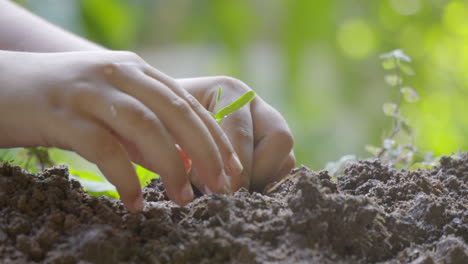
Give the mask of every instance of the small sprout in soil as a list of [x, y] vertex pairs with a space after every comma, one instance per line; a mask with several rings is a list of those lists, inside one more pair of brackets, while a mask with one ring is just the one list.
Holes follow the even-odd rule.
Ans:
[[[53, 160], [50, 156], [48, 147], [35, 147], [33, 148], [27, 148], [20, 150], [0, 150], [0, 161], [5, 162], [16, 163], [23, 168], [32, 172], [37, 173], [46, 168], [51, 167], [60, 162], [60, 157], [56, 157], [57, 160]], [[115, 187], [102, 176], [91, 172], [78, 170], [69, 166], [70, 177], [80, 182], [86, 192], [94, 196], [99, 196], [104, 195], [109, 197], [118, 199], [120, 197]], [[222, 109], [218, 110], [220, 100], [222, 93], [222, 88], [219, 88], [217, 94], [214, 113], [210, 113], [219, 125], [225, 117], [235, 112], [252, 101], [256, 95], [252, 90], [244, 94], [232, 103]], [[160, 178], [158, 175], [136, 164], [135, 165], [137, 174], [142, 188], [148, 185], [154, 179]], [[176, 146], [182, 159], [187, 173], [191, 171], [192, 162], [189, 158], [177, 144]], [[14, 162], [19, 160], [22, 162]]]
[[403, 85], [403, 75], [410, 76], [415, 74], [414, 70], [409, 65], [411, 58], [404, 53], [401, 49], [398, 49], [381, 55], [383, 69], [389, 73], [384, 76], [385, 82], [393, 89], [397, 89], [397, 99], [393, 102], [384, 103], [382, 107], [384, 114], [392, 119], [394, 124], [391, 133], [382, 141], [382, 146], [378, 147], [370, 145], [366, 146], [366, 150], [375, 156], [388, 162], [397, 168], [414, 169], [432, 167], [436, 161], [433, 157], [432, 153], [426, 154], [420, 153], [414, 143], [414, 136], [413, 129], [409, 121], [402, 115], [401, 106], [403, 102], [412, 103], [419, 101], [419, 96], [415, 89], [411, 87]]
[[[254, 91], [249, 91], [244, 94], [232, 103], [220, 110], [210, 114], [214, 117], [218, 124], [221, 124], [224, 118], [240, 109], [244, 106], [248, 104], [254, 99], [256, 95]], [[215, 108], [216, 110], [219, 106], [219, 101], [221, 97], [222, 92], [222, 88], [220, 87], [219, 86], [216, 99]]]
[[[414, 134], [413, 129], [409, 121], [405, 118], [400, 110], [403, 102], [410, 103], [414, 103], [419, 100], [419, 96], [414, 88], [404, 85], [403, 76], [410, 76], [416, 74], [409, 64], [412, 59], [404, 53], [401, 49], [398, 49], [381, 55], [383, 69], [388, 72], [384, 77], [385, 82], [393, 89], [397, 90], [397, 99], [393, 102], [388, 102], [383, 104], [382, 109], [385, 116], [390, 117], [393, 121], [393, 129], [390, 134], [385, 137], [380, 147], [369, 145], [365, 149], [375, 157], [379, 158], [397, 168], [402, 168], [411, 170], [431, 168], [437, 164], [439, 158], [434, 156], [431, 152], [425, 153], [421, 153], [414, 144]], [[343, 175], [343, 170], [347, 164], [356, 160], [355, 155], [348, 155], [335, 162], [330, 162], [325, 166], [333, 180]]]
[[[216, 99], [214, 109], [215, 109], [213, 113], [210, 113], [219, 125], [221, 125], [222, 121], [229, 115], [237, 111], [248, 104], [254, 99], [256, 95], [254, 91], [250, 91], [245, 93], [236, 100], [227, 106], [218, 111], [219, 106], [219, 102], [222, 94], [222, 89], [220, 86], [217, 91]], [[190, 159], [180, 147], [177, 144], [176, 146], [182, 159], [183, 159], [186, 172], [188, 173], [191, 171], [191, 167], [192, 163]]]

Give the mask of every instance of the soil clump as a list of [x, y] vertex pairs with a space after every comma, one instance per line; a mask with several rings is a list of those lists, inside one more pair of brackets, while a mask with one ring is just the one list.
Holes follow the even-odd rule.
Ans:
[[251, 193], [244, 189], [237, 191], [233, 196], [217, 195], [200, 196], [187, 206], [180, 207], [169, 201], [161, 182], [156, 180], [143, 190], [146, 201], [144, 211], [136, 214], [129, 213], [119, 201], [103, 197], [93, 197], [84, 192], [78, 182], [68, 178], [68, 169], [63, 165], [47, 169], [39, 174], [31, 174], [18, 167], [7, 164], [0, 165], [0, 263], [299, 263], [468, 263], [468, 153], [455, 157], [443, 157], [438, 166], [430, 170], [408, 171], [391, 169], [379, 160], [366, 160], [350, 164], [343, 175], [334, 182], [326, 171], [315, 172], [303, 167], [294, 169], [288, 177], [267, 187], [263, 193]]

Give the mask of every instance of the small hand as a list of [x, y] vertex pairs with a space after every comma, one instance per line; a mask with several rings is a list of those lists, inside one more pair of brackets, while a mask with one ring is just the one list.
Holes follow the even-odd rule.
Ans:
[[0, 147], [21, 147], [42, 146], [57, 147], [74, 151], [90, 161], [96, 163], [105, 176], [116, 186], [122, 200], [129, 210], [138, 211], [143, 207], [141, 190], [131, 160], [161, 175], [170, 198], [182, 206], [193, 199], [193, 193], [189, 179], [184, 169], [184, 163], [175, 145], [180, 146], [193, 162], [193, 168], [200, 176], [200, 181], [214, 192], [225, 193], [230, 189], [228, 175], [236, 177], [243, 171], [241, 165], [236, 163], [235, 153], [227, 137], [209, 114], [178, 82], [148, 65], [134, 53], [109, 51], [53, 53], [0, 52]]
[[[295, 165], [295, 159], [293, 151], [293, 137], [286, 122], [280, 114], [257, 95], [251, 103], [225, 118], [221, 124], [236, 152], [244, 168], [242, 175], [230, 177], [233, 191], [243, 187], [249, 188], [253, 190], [261, 190], [269, 183], [283, 178]], [[215, 104], [218, 88], [222, 86], [223, 90], [218, 109], [225, 107], [251, 89], [241, 81], [228, 77], [210, 77], [187, 79], [179, 79], [178, 82], [189, 92], [210, 112], [215, 112]], [[192, 182], [205, 193], [204, 187], [197, 173], [192, 173]]]

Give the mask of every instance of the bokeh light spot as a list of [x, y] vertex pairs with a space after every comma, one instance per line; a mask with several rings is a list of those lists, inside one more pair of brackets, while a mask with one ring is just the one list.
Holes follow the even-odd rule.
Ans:
[[360, 59], [364, 58], [368, 56], [374, 51], [375, 47], [375, 37], [373, 32], [369, 25], [365, 21], [361, 19], [354, 19], [346, 22], [342, 24], [338, 31], [337, 36], [338, 45], [345, 55], [355, 59]]
[[400, 44], [402, 49], [408, 54], [412, 54], [411, 56], [414, 58], [418, 58], [423, 56], [425, 51], [423, 47], [424, 47], [424, 36], [419, 26], [410, 24], [403, 29], [400, 34]]
[[443, 17], [443, 21], [446, 28], [451, 32], [460, 35], [468, 35], [468, 7], [466, 4], [459, 1], [454, 1], [449, 3], [446, 7], [444, 11]]
[[418, 13], [421, 9], [421, 1], [419, 0], [390, 0], [390, 5], [393, 10], [397, 13], [401, 15], [412, 15]]

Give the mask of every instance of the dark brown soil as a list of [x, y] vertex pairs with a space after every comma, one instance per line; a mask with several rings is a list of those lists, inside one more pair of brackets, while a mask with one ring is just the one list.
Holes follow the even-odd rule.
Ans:
[[146, 201], [144, 212], [137, 214], [128, 213], [119, 201], [92, 197], [83, 192], [78, 182], [69, 179], [66, 167], [60, 166], [45, 170], [41, 175], [33, 175], [7, 164], [0, 165], [0, 263], [26, 263], [30, 262], [53, 263], [293, 263], [301, 262], [310, 263], [468, 263], [468, 153], [456, 158], [443, 157], [440, 166], [428, 171], [407, 172], [391, 169], [377, 160], [363, 161], [350, 165], [338, 182], [332, 182], [326, 171], [314, 172], [304, 168], [295, 169], [288, 178], [275, 185], [270, 185], [264, 195], [240, 190], [233, 196], [216, 195], [202, 196], [182, 209], [168, 200], [161, 183], [156, 181], [144, 190]]

